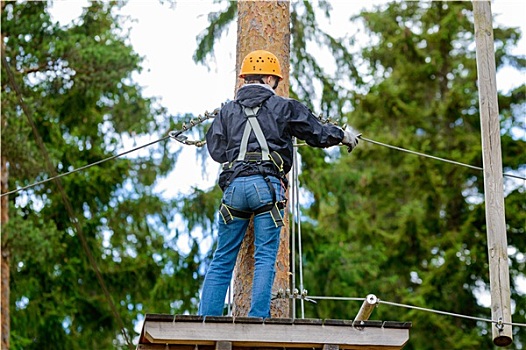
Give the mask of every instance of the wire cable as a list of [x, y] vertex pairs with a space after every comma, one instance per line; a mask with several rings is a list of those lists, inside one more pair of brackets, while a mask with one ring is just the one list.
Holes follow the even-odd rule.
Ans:
[[8, 192], [2, 193], [0, 197], [7, 196], [7, 195], [16, 193], [20, 191], [28, 189], [48, 182], [89, 168], [98, 165], [107, 161], [115, 159], [138, 150], [152, 145], [159, 142], [164, 141], [172, 136], [169, 135], [162, 138], [137, 147], [126, 151], [116, 155], [114, 155], [87, 165], [77, 168], [68, 172], [56, 175], [44, 180], [13, 190]]
[[[462, 318], [491, 323], [507, 325], [519, 327], [526, 327], [526, 324], [522, 323], [504, 322], [485, 318], [466, 315], [443, 311], [427, 308], [404, 304], [392, 302], [384, 301], [378, 298], [378, 304], [382, 304], [399, 307], [434, 313], [441, 315], [449, 316], [453, 317]], [[309, 296], [308, 299], [319, 300], [349, 301], [363, 301], [367, 298], [351, 297], [345, 297], [323, 296]]]
[[[358, 138], [367, 142], [378, 145], [408, 153], [441, 161], [477, 170], [483, 171], [484, 169], [481, 167], [471, 165], [451, 160], [430, 155], [425, 154], [420, 152], [418, 152], [387, 144], [370, 139], [364, 137], [359, 134]], [[523, 180], [526, 180], [526, 177], [523, 177], [508, 173], [504, 173], [503, 176], [507, 176]]]
[[432, 309], [409, 305], [392, 302], [390, 302], [379, 300], [378, 303], [388, 305], [407, 308], [412, 309], [434, 313], [442, 315], [452, 316], [453, 317], [469, 319], [486, 322], [491, 323], [501, 323], [507, 325], [522, 327], [526, 327], [526, 324], [520, 323], [505, 322], [497, 321], [485, 318], [470, 316], [449, 312], [436, 310]]
[[344, 301], [362, 301], [362, 302], [367, 298], [352, 297], [348, 297], [320, 296], [309, 296], [310, 299], [317, 300], [325, 300]]
[[[0, 194], [0, 198], [12, 194], [46, 183], [55, 179], [59, 178], [81, 171], [110, 160], [115, 159], [138, 150], [152, 145], [170, 138], [174, 138], [174, 135], [169, 135], [162, 138], [124, 152], [98, 161], [59, 175], [40, 181], [34, 183], [11, 191]], [[376, 141], [371, 139], [366, 138], [359, 134], [360, 139], [370, 143], [382, 146], [404, 152], [445, 162], [481, 171], [483, 171], [482, 167], [475, 166], [447, 159], [425, 154], [420, 152], [410, 150]], [[516, 175], [507, 173], [503, 173], [503, 176], [515, 178], [526, 181], [526, 177]], [[305, 146], [308, 144], [296, 144], [293, 147]], [[189, 142], [183, 142], [185, 144], [190, 144]]]

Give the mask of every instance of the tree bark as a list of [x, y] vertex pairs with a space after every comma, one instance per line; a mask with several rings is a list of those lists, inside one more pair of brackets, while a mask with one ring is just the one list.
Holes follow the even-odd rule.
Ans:
[[[6, 242], [7, 238], [4, 226], [8, 220], [8, 196], [0, 198], [0, 216], [1, 254], [1, 270], [0, 274], [1, 282], [0, 286], [1, 294], [0, 300], [1, 338], [0, 349], [8, 350], [10, 346], [9, 342], [10, 330], [10, 316], [9, 312], [10, 300], [9, 288], [10, 272], [10, 257]], [[0, 177], [1, 183], [0, 188], [0, 192], [3, 193], [7, 192], [8, 188], [8, 179], [7, 162], [6, 158], [2, 156], [0, 160]], [[5, 8], [6, 2], [1, 2], [0, 7], [0, 16]], [[5, 127], [6, 121], [3, 117], [1, 123], [1, 128]], [[1, 42], [4, 43], [4, 38], [3, 33], [0, 33]]]
[[[0, 349], [9, 350], [10, 321], [9, 308], [10, 304], [9, 291], [9, 282], [10, 276], [9, 272], [10, 266], [9, 251], [6, 244], [7, 238], [4, 226], [8, 220], [8, 195], [1, 198], [0, 210], [1, 240], [1, 304], [0, 308], [1, 316], [1, 344]], [[1, 193], [7, 192], [8, 186], [7, 182], [8, 178], [7, 162], [5, 157], [1, 157], [1, 172], [0, 176], [1, 180]]]
[[[283, 78], [276, 92], [281, 96], [288, 97], [289, 83], [290, 23], [290, 1], [254, 1], [240, 0], [238, 4], [237, 55], [236, 72], [239, 72], [243, 58], [251, 51], [261, 49], [269, 51], [276, 55], [280, 61]], [[254, 268], [254, 228], [252, 222], [248, 228], [236, 264], [234, 275], [234, 291], [233, 316], [246, 316], [250, 308], [252, 283]], [[288, 217], [286, 213], [285, 224], [281, 231], [280, 246], [276, 262], [276, 276], [273, 287], [273, 291], [289, 288], [290, 271], [289, 226]], [[289, 301], [285, 299], [277, 299], [271, 303], [271, 317], [289, 317]], [[237, 77], [236, 86], [236, 91], [244, 82]]]

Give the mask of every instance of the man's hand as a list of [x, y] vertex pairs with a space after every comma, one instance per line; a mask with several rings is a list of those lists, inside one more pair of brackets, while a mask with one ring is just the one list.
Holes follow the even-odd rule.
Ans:
[[358, 137], [362, 134], [354, 135], [351, 131], [345, 130], [344, 131], [344, 136], [342, 140], [342, 144], [348, 146], [348, 152], [350, 153], [358, 144]]

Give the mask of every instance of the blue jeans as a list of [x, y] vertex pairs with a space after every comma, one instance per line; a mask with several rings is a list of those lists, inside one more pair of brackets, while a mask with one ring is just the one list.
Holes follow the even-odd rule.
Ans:
[[[224, 308], [226, 293], [229, 286], [239, 250], [249, 223], [249, 219], [236, 218], [227, 225], [220, 216], [219, 220], [218, 243], [212, 261], [204, 281], [198, 315], [221, 316]], [[268, 211], [254, 216], [254, 225], [255, 265], [252, 292], [251, 306], [248, 316], [268, 318], [270, 314], [271, 291], [275, 275], [275, 262], [279, 245], [281, 227], [277, 227]], [[266, 181], [261, 175], [234, 178], [230, 185], [224, 191], [223, 200], [225, 204], [238, 210], [249, 211], [255, 210], [272, 202], [272, 195]], [[279, 179], [274, 177], [270, 177], [276, 194], [276, 201], [284, 200], [284, 190]]]

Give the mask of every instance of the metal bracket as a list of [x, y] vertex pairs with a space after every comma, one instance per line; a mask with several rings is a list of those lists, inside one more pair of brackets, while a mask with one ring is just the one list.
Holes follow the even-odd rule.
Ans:
[[273, 293], [272, 296], [272, 300], [283, 298], [304, 300], [312, 303], [316, 304], [318, 303], [314, 300], [308, 297], [308, 291], [304, 288], [300, 294], [299, 290], [295, 288], [292, 292], [289, 288], [285, 289], [287, 290], [279, 289], [277, 293]]

